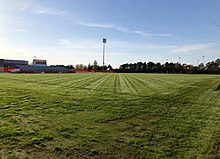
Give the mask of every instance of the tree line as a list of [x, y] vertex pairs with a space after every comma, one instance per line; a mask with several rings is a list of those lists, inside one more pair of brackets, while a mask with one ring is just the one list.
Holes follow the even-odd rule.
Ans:
[[162, 64], [159, 62], [156, 63], [152, 62], [147, 62], [149, 63], [143, 62], [131, 63], [127, 63], [120, 65], [119, 69], [114, 70], [117, 72], [126, 73], [184, 73], [182, 74], [188, 73], [192, 73], [211, 74], [220, 74], [220, 60], [219, 58], [214, 61], [209, 62], [205, 64], [204, 63], [200, 63], [198, 66], [194, 66], [185, 64], [169, 62]]
[[[100, 71], [98, 70], [103, 70], [103, 66], [100, 66], [97, 61], [98, 60], [94, 60], [93, 64], [88, 63], [90, 64], [86, 65], [82, 64], [76, 64], [75, 69], [80, 70], [95, 70]], [[112, 70], [112, 66], [109, 64], [108, 66], [104, 65], [104, 70], [108, 70], [108, 69]]]

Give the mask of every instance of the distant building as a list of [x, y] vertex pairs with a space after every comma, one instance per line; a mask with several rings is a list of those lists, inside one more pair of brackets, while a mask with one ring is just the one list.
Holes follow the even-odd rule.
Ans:
[[28, 61], [20, 60], [14, 60], [0, 59], [0, 72], [4, 72], [19, 73], [72, 73], [76, 72], [72, 69], [59, 66], [47, 66], [47, 62], [46, 60], [34, 59], [33, 60], [32, 65], [28, 65]]
[[22, 60], [14, 60], [4, 59], [0, 59], [0, 72], [9, 72], [17, 67], [17, 65], [28, 66], [28, 61]]
[[45, 60], [37, 59], [33, 59], [33, 61], [32, 65], [35, 66], [47, 66], [47, 61]]
[[68, 68], [57, 66], [32, 66], [34, 65], [26, 66], [19, 65], [18, 64], [17, 69], [11, 71], [11, 72], [16, 73], [74, 73], [74, 70]]
[[183, 64], [183, 70], [184, 72], [182, 73], [189, 73], [189, 74], [193, 72], [193, 65], [187, 64]]

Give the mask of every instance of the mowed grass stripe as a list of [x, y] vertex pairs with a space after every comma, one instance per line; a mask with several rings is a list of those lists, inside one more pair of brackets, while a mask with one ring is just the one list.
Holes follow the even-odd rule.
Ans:
[[[32, 84], [32, 83], [41, 84], [54, 85], [58, 84], [62, 81], [63, 77], [56, 74], [49, 74], [51, 75], [45, 74], [25, 74], [17, 75], [17, 76], [13, 74], [10, 74], [10, 78], [8, 79], [13, 80], [19, 82], [19, 81], [22, 82], [26, 82]], [[25, 79], [21, 77], [26, 76]]]
[[122, 88], [122, 92], [128, 93], [127, 92], [134, 94], [138, 94], [134, 86], [132, 86], [134, 85], [129, 82], [131, 81], [129, 81], [127, 76], [129, 76], [127, 74], [123, 74], [122, 77], [123, 82], [121, 83], [123, 83]]
[[78, 87], [80, 83], [82, 83], [84, 80], [85, 82], [91, 80], [92, 76], [92, 74], [78, 73], [80, 74], [75, 74], [70, 76], [68, 81], [66, 82], [61, 84], [61, 86], [68, 87], [72, 88], [71, 87], [75, 88], [73, 87]]
[[138, 93], [141, 94], [144, 96], [144, 95], [148, 95], [154, 93], [156, 93], [156, 90], [160, 89], [154, 85], [155, 84], [148, 82], [150, 81], [146, 81], [140, 78], [133, 75], [129, 75], [129, 78], [131, 81], [137, 88], [136, 90], [140, 92]]
[[[177, 75], [173, 75], [175, 76], [164, 74], [159, 75], [155, 74], [151, 74], [150, 76], [144, 75], [143, 74], [142, 78], [150, 83], [151, 83], [152, 86], [154, 86], [154, 89], [160, 88], [161, 89], [169, 91], [170, 90], [174, 88], [172, 87], [177, 87], [181, 84], [178, 83], [183, 79], [176, 76], [179, 76]], [[184, 75], [183, 78], [184, 80]], [[184, 83], [185, 85], [185, 82]]]
[[[219, 76], [185, 75], [129, 74], [121, 74], [90, 73], [84, 74], [30, 75], [0, 75], [0, 81], [2, 84], [0, 95], [0, 155], [6, 158], [18, 158], [21, 156], [28, 158], [109, 158], [218, 158], [219, 154], [220, 122], [219, 124], [220, 110], [220, 91], [215, 90], [220, 82]], [[150, 93], [149, 86], [158, 93]], [[53, 80], [57, 76], [58, 79], [53, 86]], [[83, 78], [82, 83], [75, 82]], [[49, 82], [48, 84], [40, 83], [43, 81]], [[160, 89], [156, 90], [155, 88], [157, 84]], [[170, 84], [165, 80], [171, 80]], [[156, 78], [160, 80], [153, 80]]]
[[162, 80], [159, 81], [152, 79], [153, 74], [152, 76], [148, 76], [144, 74], [143, 75], [139, 75], [135, 76], [136, 75], [131, 75], [132, 77], [133, 78], [137, 80], [144, 85], [146, 86], [144, 87], [146, 90], [147, 91], [148, 89], [149, 93], [151, 92], [152, 93], [162, 92], [161, 91], [162, 88], [164, 90], [162, 91], [167, 90], [168, 90], [169, 84], [165, 83], [167, 82]]
[[104, 75], [99, 78], [99, 79], [94, 82], [93, 82], [89, 85], [85, 87], [87, 88], [91, 88], [95, 90], [96, 90], [96, 88], [104, 89], [106, 88], [99, 86], [101, 85], [107, 81], [109, 80], [107, 79], [111, 78], [111, 76], [109, 73], [108, 75]]
[[96, 89], [97, 88], [95, 93], [97, 93], [93, 95], [95, 96], [97, 96], [104, 97], [113, 96], [114, 94], [114, 89], [113, 91], [114, 86], [113, 85], [115, 74], [109, 74], [104, 76], [107, 78], [101, 82], [97, 83]]
[[114, 95], [117, 96], [122, 93], [120, 81], [121, 76], [120, 78], [120, 74], [116, 74], [114, 77], [114, 86], [113, 87], [114, 91]]

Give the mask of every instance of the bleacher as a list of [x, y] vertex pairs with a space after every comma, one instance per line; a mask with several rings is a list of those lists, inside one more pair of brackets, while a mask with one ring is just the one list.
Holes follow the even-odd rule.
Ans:
[[73, 70], [64, 67], [56, 66], [58, 67], [52, 66], [29, 66], [17, 65], [17, 69], [18, 69], [20, 73], [71, 73], [72, 71]]

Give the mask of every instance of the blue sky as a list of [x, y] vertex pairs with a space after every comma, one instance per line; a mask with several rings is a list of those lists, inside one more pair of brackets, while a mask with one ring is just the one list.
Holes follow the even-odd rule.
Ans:
[[20, 0], [0, 0], [0, 58], [32, 60], [34, 56], [40, 59], [47, 59], [49, 64], [83, 64], [87, 65], [95, 60], [102, 66], [102, 38], [104, 37], [108, 39], [106, 47], [106, 64], [110, 64], [115, 68], [120, 66], [120, 64], [138, 62], [140, 61], [145, 62], [151, 61], [164, 63], [168, 60], [170, 62], [178, 62], [180, 57], [180, 62], [190, 64], [196, 65], [203, 60], [202, 56], [205, 56], [205, 62], [220, 58], [220, 29], [213, 22], [220, 24], [220, 0], [119, 0]]

